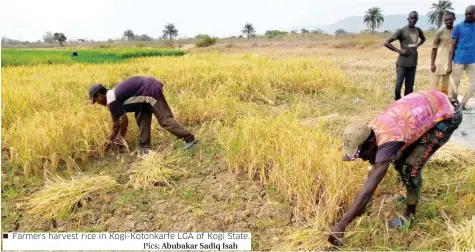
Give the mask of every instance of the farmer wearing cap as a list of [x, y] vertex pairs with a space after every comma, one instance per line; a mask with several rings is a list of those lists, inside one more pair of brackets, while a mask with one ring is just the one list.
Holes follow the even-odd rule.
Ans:
[[91, 104], [98, 103], [108, 107], [112, 118], [112, 132], [104, 148], [106, 150], [110, 148], [112, 143], [118, 139], [117, 137], [124, 138], [129, 123], [125, 112], [134, 112], [137, 124], [140, 130], [139, 144], [141, 153], [147, 153], [150, 148], [152, 114], [157, 118], [158, 122], [164, 129], [185, 142], [183, 148], [185, 150], [189, 149], [197, 142], [192, 134], [174, 119], [171, 109], [167, 103], [163, 93], [163, 84], [154, 78], [145, 76], [134, 76], [126, 79], [110, 90], [106, 89], [102, 84], [95, 83], [89, 86], [88, 93]]
[[406, 199], [407, 208], [404, 214], [404, 218], [394, 218], [392, 224], [395, 228], [405, 225], [406, 220], [415, 214], [422, 183], [421, 170], [431, 156], [443, 145], [447, 142], [462, 120], [462, 114], [460, 106], [457, 100], [451, 99], [441, 92], [434, 89], [412, 93], [395, 102], [377, 118], [369, 122], [363, 121], [358, 121], [351, 124], [344, 130], [344, 161], [352, 161], [360, 158], [371, 163], [374, 167], [367, 179], [365, 186], [355, 200], [352, 206], [339, 222], [333, 226], [328, 240], [334, 245], [341, 246], [345, 229], [355, 218], [363, 213], [374, 192], [388, 170], [390, 163], [393, 163], [401, 179], [407, 190]]

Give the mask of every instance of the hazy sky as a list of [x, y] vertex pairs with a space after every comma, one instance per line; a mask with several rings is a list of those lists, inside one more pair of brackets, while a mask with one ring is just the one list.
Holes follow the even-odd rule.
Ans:
[[[179, 32], [179, 37], [192, 37], [197, 34], [204, 33], [216, 36], [226, 36], [239, 35], [242, 26], [247, 22], [251, 22], [256, 29], [257, 33], [263, 33], [269, 29], [283, 29], [287, 30], [297, 27], [316, 27], [323, 24], [329, 24], [349, 16], [362, 16], [368, 8], [375, 6], [382, 8], [384, 14], [406, 14], [415, 9], [421, 14], [426, 14], [435, 0], [325, 0], [222, 0], [80, 0], [3, 0], [0, 4], [0, 35], [15, 39], [35, 41], [42, 38], [45, 31], [62, 32], [70, 39], [84, 38], [98, 40], [121, 37], [125, 29], [131, 29], [136, 34], [146, 34], [153, 37], [160, 37], [163, 27], [168, 22], [174, 22]], [[456, 13], [464, 13], [464, 9], [474, 1], [452, 1]]]

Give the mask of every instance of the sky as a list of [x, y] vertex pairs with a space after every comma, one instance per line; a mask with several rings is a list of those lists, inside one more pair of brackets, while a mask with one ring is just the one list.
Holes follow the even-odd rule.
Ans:
[[[363, 16], [367, 9], [374, 6], [381, 7], [384, 15], [399, 14], [406, 14], [415, 9], [421, 14], [426, 14], [435, 0], [330, 0], [324, 1], [318, 0], [204, 0], [82, 0], [2, 0], [0, 4], [0, 35], [13, 39], [33, 41], [40, 40], [45, 32], [63, 32], [69, 40], [82, 39], [103, 40], [120, 38], [125, 30], [130, 29], [136, 34], [146, 34], [155, 38], [161, 36], [164, 24], [174, 23], [179, 32], [179, 37], [192, 37], [201, 33], [219, 37], [238, 36], [244, 24], [248, 22], [253, 24], [259, 35], [270, 29], [289, 30], [296, 27], [318, 27], [319, 25], [330, 24], [349, 16]], [[473, 1], [462, 1], [452, 1], [456, 13], [464, 13], [465, 8]]]

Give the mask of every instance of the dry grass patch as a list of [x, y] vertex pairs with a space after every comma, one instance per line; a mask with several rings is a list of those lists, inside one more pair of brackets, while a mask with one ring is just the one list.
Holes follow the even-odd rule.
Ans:
[[219, 138], [224, 154], [224, 158], [232, 171], [245, 171], [250, 179], [257, 179], [267, 186], [271, 185], [276, 188], [289, 200], [296, 202], [297, 210], [301, 210], [304, 214], [314, 216], [316, 226], [322, 228], [337, 219], [339, 210], [346, 207], [353, 199], [356, 193], [360, 189], [359, 182], [364, 181], [365, 167], [362, 163], [356, 162], [343, 164], [341, 150], [341, 138], [327, 131], [323, 121], [313, 126], [308, 126], [300, 122], [298, 109], [277, 116], [261, 117], [250, 117], [238, 119], [233, 128], [225, 128], [220, 131]]
[[452, 251], [475, 251], [475, 215], [471, 219], [464, 221], [457, 225], [452, 224], [449, 219], [448, 224], [448, 230], [447, 241], [450, 245]]
[[465, 147], [459, 144], [457, 144], [453, 142], [448, 142], [443, 146], [433, 155], [433, 159], [446, 162], [452, 162], [470, 164], [474, 164], [475, 162], [475, 150], [468, 148]]

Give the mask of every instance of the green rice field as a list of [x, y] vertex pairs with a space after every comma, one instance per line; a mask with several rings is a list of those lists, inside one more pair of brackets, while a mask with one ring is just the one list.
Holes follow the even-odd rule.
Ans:
[[[113, 63], [122, 61], [131, 58], [161, 56], [181, 56], [185, 54], [184, 50], [146, 48], [117, 48], [113, 49], [79, 49], [57, 50], [33, 50], [11, 49], [2, 49], [1, 60], [1, 67], [12, 66], [28, 65], [51, 64], [71, 64], [76, 62], [79, 63]], [[73, 57], [72, 55], [73, 51], [77, 52], [79, 56]]]

